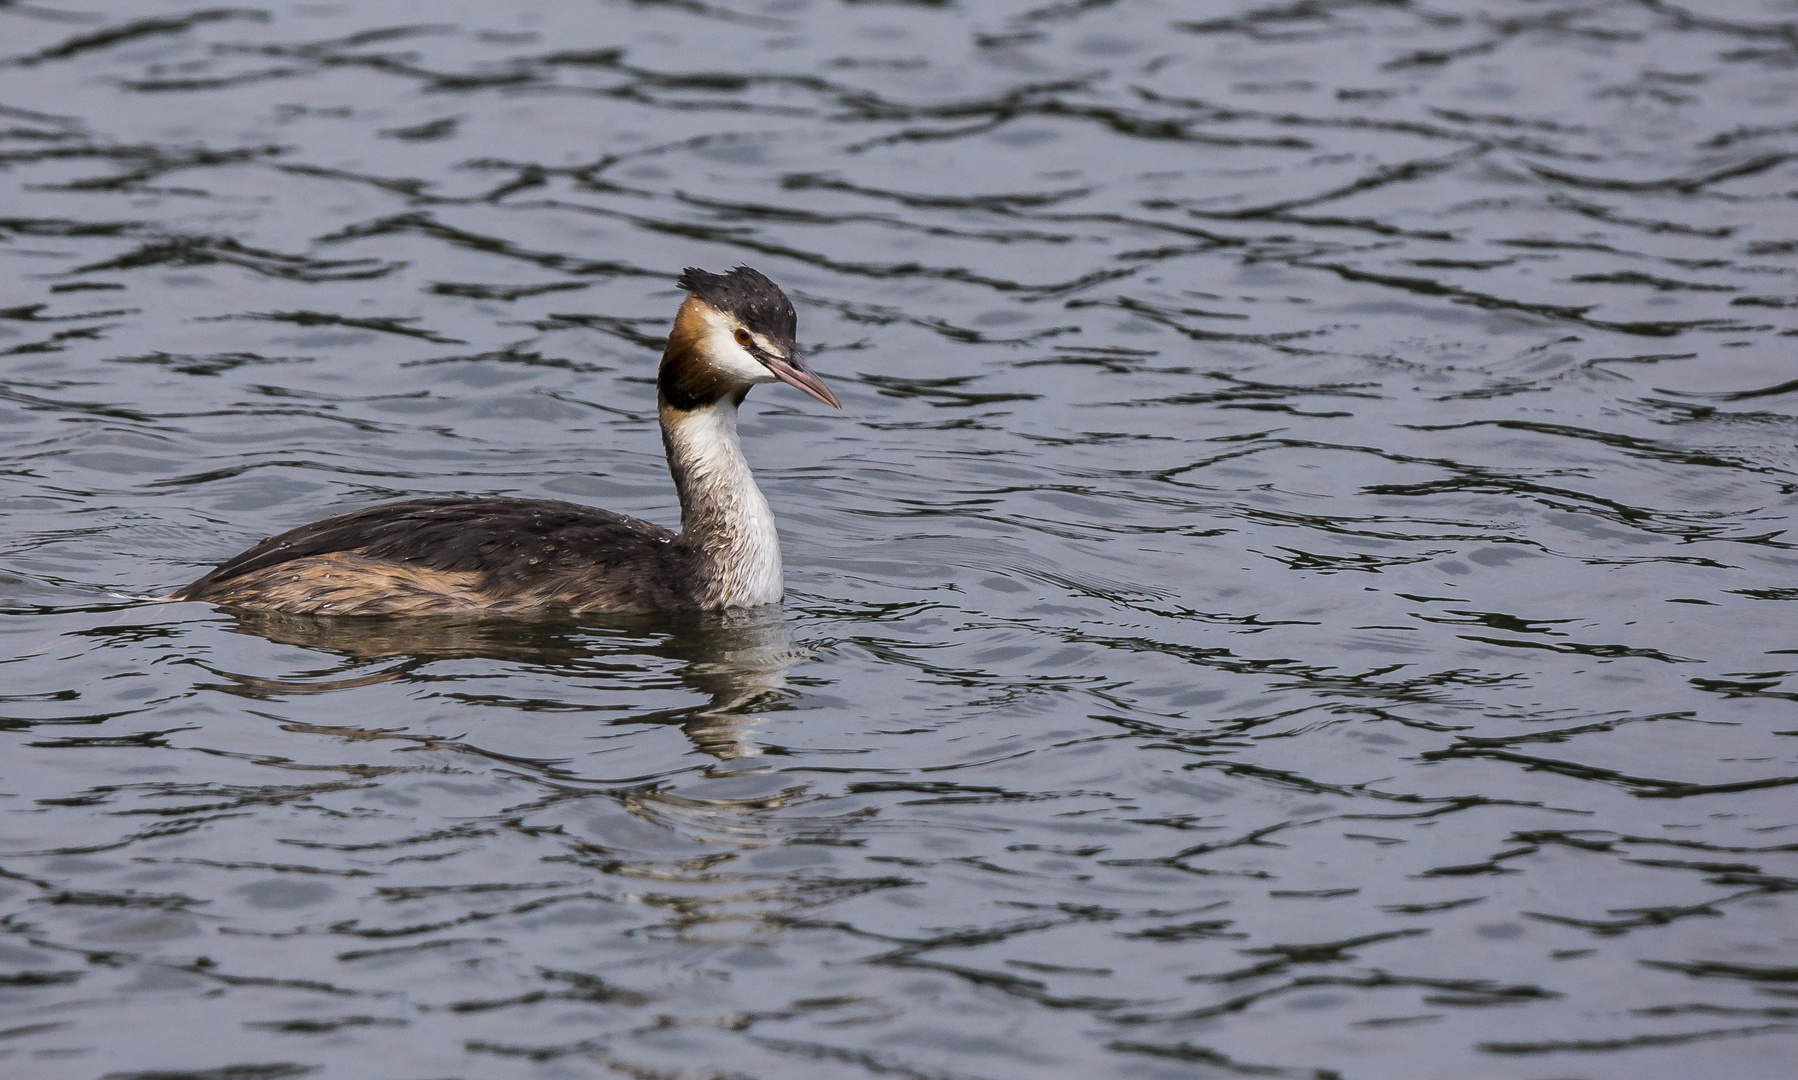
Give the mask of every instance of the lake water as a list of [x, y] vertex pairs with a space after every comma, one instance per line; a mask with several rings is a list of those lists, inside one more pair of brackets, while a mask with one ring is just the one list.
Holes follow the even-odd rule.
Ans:
[[[1798, 1032], [1798, 3], [1028, 0], [522, 0], [514, 3], [300, 2], [252, 7], [25, 0], [0, 9], [0, 1072], [26, 1080], [903, 1078], [1773, 1078], [1793, 1075]], [[744, 444], [782, 525], [789, 594], [781, 607], [705, 617], [466, 622], [269, 620], [150, 600], [269, 533], [384, 499], [449, 493], [571, 498], [673, 524], [652, 379], [684, 266], [763, 270], [795, 298], [807, 354], [845, 404], [840, 414], [776, 385], [744, 406]]]

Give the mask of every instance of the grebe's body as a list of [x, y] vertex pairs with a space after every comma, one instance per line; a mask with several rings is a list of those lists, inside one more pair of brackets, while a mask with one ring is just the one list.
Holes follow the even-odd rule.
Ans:
[[658, 374], [658, 411], [666, 453], [681, 505], [681, 532], [604, 510], [559, 501], [511, 498], [426, 498], [383, 504], [327, 518], [264, 541], [212, 570], [170, 597], [244, 609], [325, 615], [504, 614], [536, 611], [637, 612], [745, 607], [777, 602], [784, 591], [779, 543], [772, 514], [741, 453], [736, 428], [737, 410], [752, 384], [781, 380], [836, 408], [836, 398], [797, 356], [795, 309], [777, 286], [753, 269], [741, 266], [723, 276], [689, 268], [679, 280], [689, 293], [678, 312]]

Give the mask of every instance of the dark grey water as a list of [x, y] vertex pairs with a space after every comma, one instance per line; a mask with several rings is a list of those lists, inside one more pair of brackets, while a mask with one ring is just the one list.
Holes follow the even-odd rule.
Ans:
[[[198, 5], [30, 0], [0, 5], [0, 741], [0, 1074], [22, 1078], [463, 1078], [1788, 1077], [1798, 1044], [1798, 162], [1798, 3], [1329, 2], [664, 0]], [[846, 406], [836, 415], [779, 386], [751, 398], [744, 437], [783, 526], [790, 592], [783, 609], [679, 620], [336, 625], [141, 602], [272, 531], [390, 497], [453, 493], [570, 497], [672, 522], [650, 378], [685, 265], [771, 274], [799, 302], [801, 339]]]

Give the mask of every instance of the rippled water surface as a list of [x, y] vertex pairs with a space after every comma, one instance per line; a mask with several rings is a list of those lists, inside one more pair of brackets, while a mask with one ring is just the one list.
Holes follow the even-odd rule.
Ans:
[[[24, 0], [0, 12], [0, 1074], [22, 1078], [558, 1078], [1789, 1077], [1798, 1051], [1798, 706], [1798, 3], [1025, 0], [553, 0], [235, 5]], [[784, 607], [707, 617], [527, 622], [319, 622], [146, 602], [268, 533], [382, 499], [453, 492], [573, 498], [672, 523], [676, 516], [655, 427], [653, 369], [685, 268], [743, 262], [785, 285], [840, 415], [777, 385], [745, 406], [744, 441], [782, 524], [789, 592]]]

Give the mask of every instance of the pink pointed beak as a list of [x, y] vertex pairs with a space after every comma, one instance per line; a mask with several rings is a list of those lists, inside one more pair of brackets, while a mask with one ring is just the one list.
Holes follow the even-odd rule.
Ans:
[[796, 356], [790, 361], [771, 356], [763, 358], [766, 365], [781, 381], [838, 410], [842, 407], [834, 394], [817, 375], [810, 371]]

